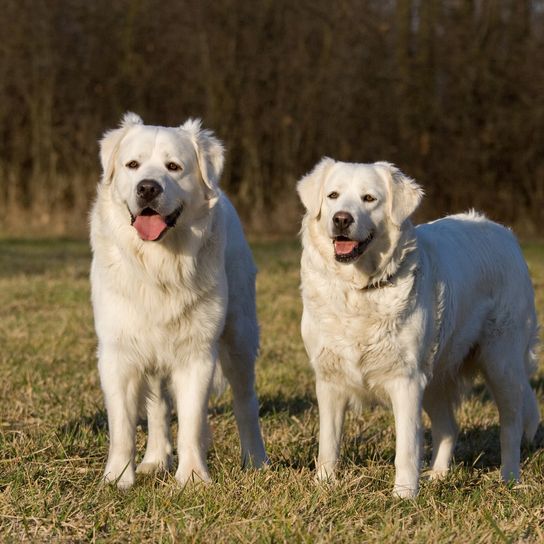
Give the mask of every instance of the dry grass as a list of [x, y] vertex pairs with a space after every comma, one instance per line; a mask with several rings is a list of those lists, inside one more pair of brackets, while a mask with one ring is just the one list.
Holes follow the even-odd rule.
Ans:
[[[513, 487], [499, 484], [498, 420], [495, 409], [481, 386], [460, 411], [462, 430], [452, 474], [443, 483], [424, 482], [418, 500], [403, 502], [391, 498], [394, 449], [393, 421], [390, 412], [379, 407], [348, 419], [340, 482], [335, 485], [315, 486], [311, 473], [317, 449], [317, 416], [312, 377], [298, 333], [301, 308], [298, 290], [298, 244], [294, 242], [255, 242], [253, 246], [260, 269], [258, 288], [263, 350], [257, 370], [263, 428], [273, 466], [256, 474], [238, 469], [238, 443], [228, 394], [214, 403], [209, 413], [216, 439], [208, 457], [215, 484], [180, 490], [171, 474], [140, 478], [133, 489], [124, 493], [100, 483], [107, 449], [106, 422], [95, 363], [95, 345], [88, 285], [89, 253], [85, 242], [54, 240], [2, 241], [0, 248], [0, 540], [8, 542], [30, 541], [283, 542], [544, 542], [543, 434], [541, 426], [535, 445], [523, 449], [523, 482]], [[541, 320], [544, 312], [544, 245], [534, 244], [525, 247], [536, 287]], [[542, 368], [534, 381], [540, 400], [544, 397]], [[139, 433], [140, 453], [145, 437]]]

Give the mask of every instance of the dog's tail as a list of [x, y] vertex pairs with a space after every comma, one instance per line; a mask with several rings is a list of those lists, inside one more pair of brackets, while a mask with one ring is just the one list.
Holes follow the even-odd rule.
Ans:
[[527, 379], [523, 396], [523, 420], [524, 434], [527, 441], [531, 442], [536, 434], [540, 421], [540, 412], [536, 395], [529, 382], [529, 378], [537, 368], [538, 360], [537, 349], [538, 351], [538, 340], [537, 338], [538, 328], [535, 327], [535, 332], [532, 340], [527, 350], [525, 364], [527, 375]]
[[523, 417], [524, 435], [527, 441], [531, 442], [534, 438], [540, 422], [540, 412], [536, 396], [534, 391], [528, 383], [526, 389], [523, 399]]
[[217, 398], [223, 395], [228, 385], [227, 379], [225, 377], [220, 364], [219, 365], [219, 361], [215, 366], [212, 384], [211, 395], [216, 398]]

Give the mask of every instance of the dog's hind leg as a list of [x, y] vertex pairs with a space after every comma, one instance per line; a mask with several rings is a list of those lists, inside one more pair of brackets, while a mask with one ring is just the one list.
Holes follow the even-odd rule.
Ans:
[[520, 473], [520, 449], [523, 430], [524, 408], [524, 397], [530, 389], [523, 361], [523, 351], [520, 347], [519, 341], [513, 339], [515, 335], [507, 337], [503, 336], [498, 341], [490, 342], [482, 351], [482, 365], [486, 382], [498, 407], [500, 423], [501, 473], [503, 480], [518, 480]]
[[423, 401], [423, 406], [428, 415], [431, 420], [432, 442], [433, 453], [430, 465], [430, 470], [428, 474], [431, 479], [436, 479], [445, 476], [448, 472], [458, 434], [458, 426], [455, 418], [456, 396], [457, 387], [455, 383], [449, 384], [431, 382], [425, 391]]
[[259, 423], [259, 405], [255, 389], [255, 380], [254, 365], [256, 350], [242, 341], [242, 337], [237, 337], [236, 333], [227, 330], [227, 335], [220, 343], [220, 359], [222, 371], [231, 386], [233, 397], [233, 409], [240, 437], [242, 466], [259, 468], [268, 461], [266, 454]]
[[145, 455], [135, 471], [138, 473], [150, 473], [160, 470], [170, 470], [172, 463], [172, 449], [170, 433], [170, 417], [171, 409], [166, 389], [166, 385], [161, 377], [155, 375], [147, 377], [146, 405], [148, 433]]

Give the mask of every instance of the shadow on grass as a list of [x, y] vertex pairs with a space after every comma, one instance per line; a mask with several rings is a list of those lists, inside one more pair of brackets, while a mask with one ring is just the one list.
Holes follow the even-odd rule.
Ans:
[[79, 417], [70, 421], [66, 424], [60, 427], [58, 430], [60, 436], [73, 436], [89, 431], [93, 434], [99, 434], [108, 431], [107, 413], [103, 410], [99, 410], [92, 415]]
[[[286, 416], [296, 416], [305, 412], [315, 406], [317, 410], [315, 399], [308, 395], [299, 395], [288, 396], [284, 394], [272, 395], [261, 394], [259, 397], [259, 405], [260, 403], [259, 416], [262, 418], [283, 414]], [[216, 416], [232, 413], [232, 402], [228, 400], [219, 399], [212, 402], [209, 409], [209, 415]]]
[[[479, 426], [461, 430], [456, 444], [453, 465], [462, 465], [468, 468], [487, 470], [499, 468], [501, 464], [500, 449], [500, 428], [498, 424], [484, 426]], [[373, 439], [366, 441], [364, 436], [355, 436], [345, 443], [343, 449], [343, 455], [349, 463], [358, 466], [363, 466], [371, 460], [381, 463], [394, 464], [395, 453], [394, 448], [389, 445], [382, 447], [378, 440]], [[530, 444], [523, 440], [521, 447], [521, 462], [544, 451], [544, 427], [541, 423], [533, 440]], [[431, 439], [430, 430], [426, 429], [424, 441], [425, 447], [424, 466], [428, 466], [431, 458]]]
[[89, 244], [86, 240], [82, 240], [58, 238], [59, 239], [18, 239], [0, 240], [0, 277], [9, 277], [19, 274], [24, 274], [28, 276], [35, 276], [50, 273], [56, 273], [69, 267], [75, 267], [82, 277], [87, 276], [91, 258]]
[[272, 416], [283, 413], [288, 416], [297, 416], [309, 410], [317, 404], [314, 398], [308, 394], [301, 395], [287, 396], [282, 394], [272, 396], [268, 395], [261, 395], [260, 400], [260, 416]]
[[[482, 469], [499, 468], [501, 463], [500, 452], [500, 428], [498, 424], [482, 427], [474, 427], [461, 432], [456, 447], [454, 457], [456, 463], [461, 463], [467, 466]], [[536, 454], [544, 449], [544, 427], [540, 425], [533, 441], [530, 444], [523, 440], [521, 450], [521, 459], [523, 460]]]

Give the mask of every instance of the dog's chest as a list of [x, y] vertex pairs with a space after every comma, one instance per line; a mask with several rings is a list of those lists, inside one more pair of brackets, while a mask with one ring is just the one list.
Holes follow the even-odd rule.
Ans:
[[[111, 260], [109, 267], [97, 267], [99, 278], [93, 278], [93, 298], [97, 331], [102, 341], [114, 339], [127, 359], [160, 366], [171, 365], [173, 361], [192, 356], [192, 352], [205, 348], [217, 340], [223, 328], [226, 304], [226, 289], [221, 287], [225, 282], [218, 281], [220, 272], [212, 273], [208, 270], [197, 269], [191, 275], [186, 269], [177, 273], [161, 274], [160, 270], [147, 270], [127, 264], [123, 259]], [[168, 263], [173, 272], [174, 263]]]
[[402, 310], [401, 306], [395, 298], [381, 292], [374, 291], [346, 290], [329, 283], [328, 288], [304, 288], [305, 311], [310, 313], [314, 330], [312, 336], [319, 345], [312, 363], [317, 373], [324, 379], [343, 383], [352, 387], [365, 388], [371, 387], [386, 374], [394, 370], [403, 358], [404, 348], [397, 331], [399, 314]]

